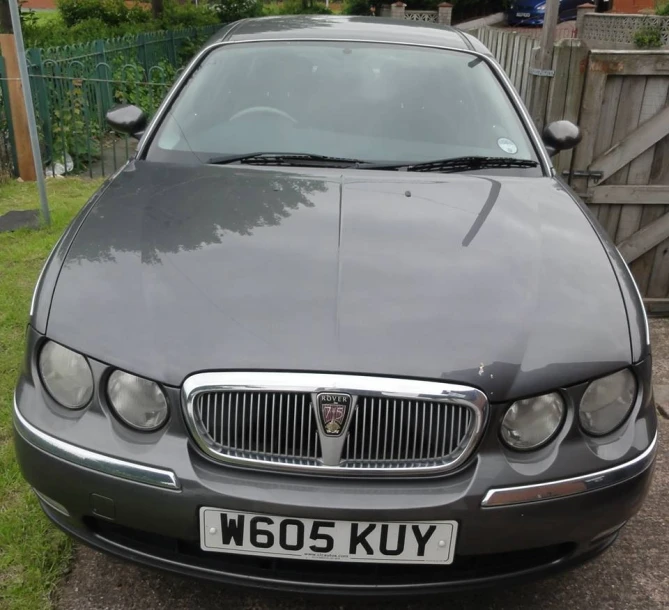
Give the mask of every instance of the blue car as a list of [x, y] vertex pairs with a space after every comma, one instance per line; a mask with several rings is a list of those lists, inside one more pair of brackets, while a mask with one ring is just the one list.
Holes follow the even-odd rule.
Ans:
[[[546, 0], [517, 0], [511, 3], [507, 11], [507, 21], [509, 25], [535, 26], [539, 26], [543, 24], [545, 10], [546, 8]], [[576, 18], [577, 8], [585, 0], [560, 0], [558, 19], [560, 21], [572, 20]]]

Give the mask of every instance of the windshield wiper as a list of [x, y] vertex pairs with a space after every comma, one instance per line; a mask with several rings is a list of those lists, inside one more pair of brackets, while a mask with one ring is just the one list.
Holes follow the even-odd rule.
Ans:
[[373, 165], [369, 164], [365, 166], [368, 169], [392, 170], [418, 172], [442, 172], [447, 173], [454, 172], [469, 171], [492, 168], [533, 168], [539, 166], [538, 162], [527, 159], [515, 159], [507, 157], [463, 156], [413, 164], [383, 165]]
[[232, 155], [218, 156], [208, 159], [206, 163], [219, 165], [237, 163], [256, 165], [299, 166], [312, 165], [318, 167], [353, 167], [366, 165], [366, 162], [358, 159], [342, 158], [315, 154], [301, 153], [277, 153], [257, 152], [240, 155]]

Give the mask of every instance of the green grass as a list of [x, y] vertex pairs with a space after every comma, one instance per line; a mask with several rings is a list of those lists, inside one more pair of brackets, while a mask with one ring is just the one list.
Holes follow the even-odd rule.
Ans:
[[[35, 230], [25, 229], [10, 233], [0, 233], [0, 610], [37, 610], [50, 607], [53, 588], [67, 567], [71, 551], [71, 544], [66, 536], [49, 523], [21, 475], [14, 456], [11, 418], [13, 390], [22, 356], [23, 342], [33, 287], [43, 264], [51, 249], [66, 226], [101, 182], [70, 178], [48, 180], [47, 187], [52, 218], [52, 227]], [[0, 215], [10, 210], [34, 209], [40, 207], [35, 183], [0, 183]]]

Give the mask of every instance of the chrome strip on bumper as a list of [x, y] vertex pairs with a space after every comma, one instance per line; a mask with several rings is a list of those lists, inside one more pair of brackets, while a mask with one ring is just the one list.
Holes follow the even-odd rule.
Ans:
[[77, 465], [109, 475], [140, 483], [171, 490], [180, 490], [181, 486], [174, 472], [148, 466], [111, 457], [76, 446], [56, 438], [41, 431], [28, 422], [21, 414], [14, 398], [14, 427], [24, 440], [49, 454]]
[[655, 457], [657, 441], [657, 432], [648, 448], [640, 455], [628, 462], [600, 471], [576, 477], [537, 484], [504, 488], [492, 489], [487, 492], [481, 504], [484, 507], [498, 507], [560, 498], [604, 488], [627, 480], [644, 472], [652, 463]]

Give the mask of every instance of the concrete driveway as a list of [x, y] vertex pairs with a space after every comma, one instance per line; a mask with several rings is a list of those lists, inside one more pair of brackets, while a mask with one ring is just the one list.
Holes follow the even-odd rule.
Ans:
[[[648, 610], [669, 608], [669, 510], [666, 503], [669, 493], [669, 420], [660, 413], [660, 447], [653, 486], [643, 509], [628, 525], [615, 545], [602, 556], [577, 570], [541, 581], [515, 587], [469, 594], [450, 595], [427, 600], [396, 603], [376, 603], [360, 601], [332, 602], [268, 594], [247, 593], [193, 580], [189, 580], [123, 563], [87, 548], [78, 547], [73, 569], [60, 588], [57, 604], [58, 610], [210, 610], [223, 608], [245, 610], [347, 610], [351, 609], [416, 610], [440, 609], [459, 610], [534, 610], [538, 608], [567, 610]], [[655, 362], [655, 382], [660, 405], [669, 414], [669, 320], [651, 320]]]

